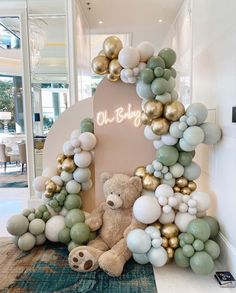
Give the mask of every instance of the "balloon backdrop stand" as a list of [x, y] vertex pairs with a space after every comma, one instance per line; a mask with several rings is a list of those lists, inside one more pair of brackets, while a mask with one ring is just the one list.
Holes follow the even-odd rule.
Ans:
[[[210, 274], [214, 267], [214, 260], [220, 256], [220, 248], [215, 239], [219, 232], [219, 223], [215, 218], [206, 215], [211, 203], [210, 194], [197, 190], [196, 180], [201, 174], [201, 167], [193, 161], [197, 147], [200, 143], [214, 145], [221, 139], [221, 129], [213, 123], [205, 122], [208, 115], [207, 107], [200, 103], [193, 103], [186, 108], [178, 99], [178, 94], [175, 89], [176, 71], [173, 66], [176, 60], [176, 53], [170, 48], [163, 49], [155, 56], [152, 43], [143, 42], [136, 47], [124, 47], [118, 37], [110, 36], [104, 42], [102, 51], [92, 60], [92, 67], [95, 72], [106, 76], [97, 90], [94, 100], [93, 109], [93, 122], [91, 116], [80, 118], [80, 129], [67, 134], [67, 141], [62, 144], [62, 151], [57, 157], [56, 164], [47, 167], [34, 181], [35, 190], [42, 193], [45, 203], [36, 209], [28, 209], [8, 220], [7, 229], [13, 235], [16, 245], [23, 251], [31, 250], [35, 245], [43, 244], [47, 239], [53, 242], [61, 242], [67, 245], [74, 263], [71, 268], [78, 271], [85, 271], [91, 267], [91, 260], [86, 261], [81, 269], [79, 257], [73, 258], [73, 253], [77, 251], [81, 245], [90, 245], [90, 240], [97, 239], [97, 232], [91, 228], [91, 215], [84, 211], [81, 194], [93, 188], [93, 180], [95, 180], [95, 200], [96, 204], [102, 201], [103, 194], [99, 180], [100, 173], [106, 171], [136, 175], [133, 180], [141, 179], [143, 190], [133, 206], [133, 221], [146, 229], [137, 228], [123, 234], [124, 240], [123, 245], [130, 250], [135, 261], [142, 265], [150, 262], [154, 267], [161, 267], [174, 260], [177, 266], [184, 268], [190, 267], [195, 274]], [[62, 124], [54, 134], [58, 137], [67, 123]], [[119, 194], [108, 194], [120, 203], [125, 199], [118, 198]], [[74, 122], [75, 116], [67, 115], [67, 119]], [[93, 163], [95, 170], [95, 178], [93, 178]]]

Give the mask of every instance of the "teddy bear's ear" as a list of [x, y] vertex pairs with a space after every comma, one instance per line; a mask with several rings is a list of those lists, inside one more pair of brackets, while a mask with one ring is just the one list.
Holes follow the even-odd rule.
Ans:
[[100, 180], [103, 184], [104, 183], [113, 176], [112, 175], [112, 174], [108, 172], [103, 172], [100, 176]]
[[143, 188], [141, 180], [141, 178], [137, 176], [134, 176], [130, 178], [129, 181], [132, 185], [133, 184], [138, 191], [139, 192], [141, 192]]

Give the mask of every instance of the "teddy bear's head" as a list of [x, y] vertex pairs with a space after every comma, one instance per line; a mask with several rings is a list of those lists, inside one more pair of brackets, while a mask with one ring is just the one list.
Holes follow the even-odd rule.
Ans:
[[101, 180], [103, 184], [103, 189], [107, 204], [111, 209], [115, 209], [124, 208], [124, 209], [132, 207], [136, 199], [140, 196], [142, 189], [142, 183], [140, 178], [136, 176], [131, 177], [123, 174], [115, 174], [113, 175], [109, 173], [103, 173], [101, 176]]

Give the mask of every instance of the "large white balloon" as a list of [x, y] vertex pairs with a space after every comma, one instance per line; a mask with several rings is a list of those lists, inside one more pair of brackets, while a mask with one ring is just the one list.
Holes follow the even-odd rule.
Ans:
[[155, 196], [158, 197], [169, 197], [174, 195], [174, 194], [173, 190], [171, 186], [166, 184], [162, 184], [158, 186], [155, 191]]
[[46, 183], [49, 179], [48, 177], [40, 176], [36, 177], [33, 181], [33, 189], [34, 187], [35, 191], [40, 192], [44, 192], [46, 188]]
[[48, 240], [52, 242], [56, 242], [60, 241], [58, 239], [59, 232], [66, 227], [64, 220], [64, 217], [60, 215], [58, 215], [51, 217], [46, 223], [45, 231], [45, 235]]
[[220, 140], [221, 136], [221, 130], [219, 126], [212, 123], [206, 122], [208, 123], [204, 123], [201, 125], [200, 126], [203, 131], [205, 136], [203, 142], [205, 144], [215, 144]]
[[47, 167], [43, 170], [42, 175], [42, 176], [50, 178], [57, 174], [57, 168], [55, 167]]
[[93, 150], [96, 145], [96, 137], [93, 133], [87, 132], [82, 133], [79, 137], [80, 143], [81, 141], [80, 148], [86, 151], [90, 151]]
[[137, 47], [138, 50], [140, 55], [140, 61], [145, 62], [151, 57], [153, 56], [154, 52], [154, 48], [153, 44], [147, 41], [143, 41], [145, 42], [141, 42]]
[[195, 191], [191, 193], [191, 198], [197, 202], [197, 211], [200, 212], [205, 212], [208, 208], [209, 210], [210, 204], [211, 202], [210, 197], [208, 193], [197, 191]]
[[189, 180], [195, 180], [200, 177], [201, 172], [201, 168], [200, 167], [197, 163], [193, 162], [191, 162], [191, 164], [185, 167], [183, 176], [187, 178]]
[[156, 267], [161, 267], [165, 265], [167, 263], [168, 257], [166, 250], [162, 247], [158, 247], [160, 248], [151, 248], [147, 254], [149, 260], [152, 265]]
[[161, 213], [161, 208], [156, 197], [155, 196], [145, 195], [143, 196], [142, 196], [135, 201], [133, 208], [133, 213], [135, 218], [142, 223], [146, 224], [150, 224], [156, 221], [160, 217]]
[[144, 230], [140, 229], [134, 229], [128, 234], [127, 239], [127, 245], [130, 251], [134, 253], [146, 253], [151, 247], [151, 239], [150, 237]]
[[176, 215], [175, 219], [175, 223], [181, 232], [185, 232], [187, 231], [187, 227], [190, 222], [197, 217], [194, 215], [192, 215], [186, 212], [187, 213], [183, 213], [179, 212]]
[[208, 111], [204, 104], [198, 103], [192, 103], [187, 109], [186, 114], [188, 117], [192, 116], [196, 117], [197, 121], [197, 125], [199, 125], [203, 123], [206, 119], [208, 114]]
[[140, 57], [138, 49], [133, 47], [125, 47], [119, 52], [118, 59], [118, 60], [120, 64], [123, 68], [132, 68], [137, 67], [140, 61]]
[[204, 133], [202, 129], [200, 127], [196, 126], [190, 126], [192, 127], [188, 127], [184, 132], [183, 136], [186, 142], [191, 145], [197, 145], [203, 142], [204, 138]]
[[86, 151], [83, 151], [78, 154], [75, 154], [74, 157], [74, 161], [77, 166], [81, 168], [85, 168], [89, 166], [90, 165], [92, 161], [92, 157], [91, 153]]

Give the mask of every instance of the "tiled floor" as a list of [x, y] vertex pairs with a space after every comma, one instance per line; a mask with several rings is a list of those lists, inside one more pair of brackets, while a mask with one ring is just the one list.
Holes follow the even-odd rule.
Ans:
[[[236, 293], [236, 289], [221, 289], [214, 279], [213, 274], [208, 276], [200, 276], [193, 273], [192, 271], [179, 268], [177, 268], [175, 264], [171, 263], [159, 269], [155, 268], [154, 272], [158, 293], [215, 293], [220, 292], [227, 293], [234, 292]], [[28, 197], [27, 193], [27, 189], [23, 188], [19, 189], [9, 188], [10, 189], [2, 188], [0, 191], [0, 236], [10, 236], [6, 230], [6, 223], [9, 217], [14, 214], [19, 213], [27, 206]], [[222, 270], [226, 269], [219, 263], [216, 263], [216, 267], [215, 270]]]

